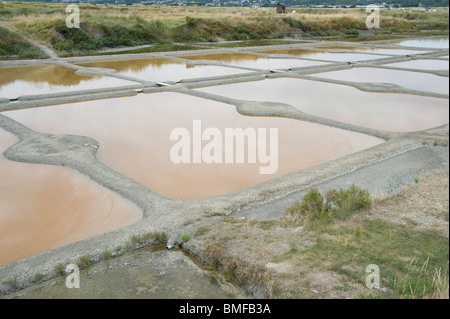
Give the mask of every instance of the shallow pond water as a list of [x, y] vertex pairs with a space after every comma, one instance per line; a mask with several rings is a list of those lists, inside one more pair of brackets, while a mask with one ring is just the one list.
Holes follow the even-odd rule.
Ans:
[[445, 94], [449, 94], [449, 78], [435, 75], [422, 73], [405, 71], [374, 68], [355, 68], [347, 70], [317, 73], [314, 76], [332, 79], [357, 82], [369, 82], [392, 83], [411, 89]]
[[391, 49], [380, 48], [370, 47], [348, 46], [342, 45], [338, 45], [334, 46], [321, 46], [317, 48], [322, 49], [338, 49], [343, 50], [360, 51], [370, 53], [382, 54], [393, 55], [407, 55], [418, 54], [428, 52], [426, 51], [413, 50]]
[[[67, 168], [48, 165], [21, 163], [8, 160], [0, 154], [0, 265], [4, 264], [73, 242], [106, 232], [139, 220], [142, 214], [138, 208], [119, 196], [89, 180], [80, 174]], [[6, 149], [17, 141], [12, 135], [0, 129], [0, 153], [3, 153]]]
[[260, 101], [266, 101], [287, 103], [307, 113], [343, 122], [370, 128], [400, 132], [423, 130], [448, 123], [449, 103], [446, 99], [431, 98], [405, 94], [379, 93], [363, 92], [353, 87], [300, 79], [281, 78], [279, 79], [269, 79], [261, 81], [217, 86], [199, 89], [201, 91], [212, 93], [237, 99]]
[[54, 65], [34, 65], [31, 66], [0, 67], [0, 97], [12, 99], [24, 95], [44, 94], [68, 91], [82, 90], [103, 88], [120, 86], [135, 85], [140, 83], [120, 79], [112, 77], [88, 76], [77, 75], [73, 73], [77, 70]]
[[373, 55], [361, 53], [332, 53], [321, 50], [295, 49], [278, 49], [274, 50], [268, 50], [254, 51], [259, 53], [274, 54], [288, 54], [304, 58], [323, 60], [337, 62], [344, 62], [348, 61], [350, 62], [359, 61], [363, 61], [382, 58], [382, 56], [378, 55]]
[[181, 56], [184, 58], [194, 60], [216, 60], [228, 65], [251, 68], [262, 69], [286, 69], [300, 67], [305, 67], [318, 65], [323, 64], [323, 62], [307, 61], [303, 60], [289, 59], [279, 59], [269, 58], [262, 56], [249, 54], [237, 53], [225, 53], [221, 54], [213, 54], [195, 55]]
[[[7, 112], [5, 114], [35, 130], [51, 133], [62, 133], [89, 136], [100, 142], [98, 158], [108, 166], [138, 182], [155, 192], [171, 199], [185, 199], [202, 198], [236, 191], [293, 171], [313, 166], [381, 143], [380, 139], [370, 136], [292, 119], [269, 117], [254, 117], [242, 116], [236, 111], [234, 106], [177, 93], [153, 93], [121, 98], [91, 101]], [[266, 140], [261, 145], [261, 150], [274, 155], [269, 144], [271, 128], [278, 128], [278, 155], [271, 163], [277, 162], [277, 170], [272, 174], [260, 174], [260, 167], [268, 167], [258, 156], [253, 164], [248, 159], [248, 151], [256, 152], [255, 146], [245, 140], [243, 163], [238, 163], [235, 153], [231, 154], [233, 159], [230, 163], [224, 163], [226, 154], [234, 151], [233, 147], [236, 143], [225, 143], [226, 128], [232, 129], [239, 128], [252, 130], [265, 129]], [[202, 131], [208, 128], [217, 128], [222, 138], [217, 137], [222, 153], [220, 157], [221, 162], [207, 164], [204, 155], [199, 163], [193, 163], [194, 145], [194, 120], [200, 121]], [[186, 129], [190, 136], [191, 142], [188, 156], [190, 163], [173, 163], [170, 154], [172, 149], [179, 140], [170, 140], [171, 131], [178, 128]], [[208, 141], [204, 139], [200, 144], [204, 148]]]
[[403, 40], [397, 43], [401, 46], [416, 47], [427, 48], [442, 49], [449, 48], [449, 38], [433, 38], [429, 39], [417, 39]]
[[394, 63], [386, 64], [386, 66], [398, 67], [405, 68], [421, 70], [449, 70], [449, 61], [437, 60], [427, 60], [424, 59], [420, 60], [416, 60]]
[[129, 76], [144, 80], [160, 82], [165, 81], [178, 81], [184, 79], [220, 76], [251, 72], [250, 71], [218, 66], [195, 66], [172, 60], [163, 58], [147, 58], [143, 59], [113, 60], [94, 62], [75, 63], [78, 65], [86, 67], [95, 67], [115, 69], [120, 74]]

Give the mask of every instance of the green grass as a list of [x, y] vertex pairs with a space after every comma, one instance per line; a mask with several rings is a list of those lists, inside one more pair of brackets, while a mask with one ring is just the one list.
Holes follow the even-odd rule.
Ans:
[[60, 263], [58, 263], [54, 268], [57, 273], [62, 276], [64, 276], [66, 273], [62, 264]]
[[148, 233], [140, 234], [136, 234], [132, 235], [128, 241], [127, 240], [126, 245], [127, 249], [131, 244], [142, 244], [146, 242], [152, 241], [156, 241], [160, 244], [165, 244], [167, 240], [167, 237], [165, 233], [161, 232], [150, 232]]
[[210, 231], [210, 226], [201, 226], [196, 230], [195, 235], [196, 236], [201, 236], [205, 234]]
[[239, 224], [239, 223], [243, 224], [244, 222], [245, 221], [236, 218], [232, 216], [227, 216], [227, 215], [222, 217], [222, 221], [227, 223], [234, 224]]
[[167, 242], [167, 235], [165, 233], [161, 232], [155, 232], [154, 235], [154, 239], [158, 240], [160, 244], [166, 244]]
[[57, 7], [43, 3], [33, 3], [33, 5], [23, 2], [16, 2], [10, 3], [4, 2], [0, 4], [0, 17], [11, 17], [19, 15], [23, 15], [28, 16], [26, 15], [43, 14], [52, 14], [57, 13], [66, 14], [62, 7]]
[[105, 247], [103, 251], [103, 258], [106, 260], [110, 258], [111, 253], [111, 249], [110, 249], [107, 247]]
[[[415, 299], [432, 298], [443, 298], [448, 299], [449, 270], [448, 263], [446, 267], [432, 268], [430, 271], [429, 258], [422, 264], [418, 264], [418, 258], [412, 261], [408, 266], [406, 275], [396, 278], [393, 283], [394, 288], [402, 297]], [[432, 275], [433, 270], [434, 268], [434, 274]]]
[[133, 234], [130, 238], [131, 243], [134, 244], [138, 244], [142, 243], [143, 239], [143, 236], [139, 234]]
[[313, 227], [315, 227], [329, 223], [334, 220], [339, 219], [344, 219], [356, 211], [370, 207], [371, 203], [370, 194], [366, 191], [360, 189], [352, 184], [349, 188], [336, 190], [335, 189], [327, 191], [324, 197], [316, 188], [310, 189], [301, 202], [297, 201], [291, 206], [286, 209], [286, 215], [292, 215], [300, 217], [305, 223]]
[[298, 251], [295, 243], [294, 242], [290, 242], [292, 243], [289, 243], [289, 253], [292, 254], [297, 252]]
[[181, 236], [182, 241], [185, 243], [189, 241], [190, 239], [190, 237], [185, 231]]
[[212, 212], [210, 213], [205, 213], [204, 216], [208, 218], [217, 216], [222, 217], [226, 216], [226, 213], [222, 212]]
[[368, 264], [376, 264], [380, 269], [380, 283], [382, 288], [387, 288], [387, 292], [375, 291], [371, 294], [361, 295], [360, 298], [448, 298], [449, 268], [448, 264], [449, 256], [449, 239], [441, 236], [431, 231], [419, 232], [407, 225], [393, 224], [381, 219], [371, 219], [358, 217], [352, 213], [358, 210], [362, 212], [371, 206], [371, 201], [368, 193], [352, 185], [349, 189], [330, 190], [324, 196], [316, 189], [311, 189], [303, 198], [301, 202], [297, 202], [286, 210], [289, 221], [292, 216], [302, 219], [315, 232], [316, 244], [303, 251], [297, 251], [293, 245], [289, 251], [275, 258], [275, 262], [286, 261], [300, 265], [304, 268], [336, 272], [344, 277], [343, 282], [350, 283], [357, 283], [365, 286], [366, 268]]
[[47, 56], [43, 51], [27, 42], [24, 37], [16, 33], [10, 31], [4, 28], [0, 27], [0, 57], [5, 57], [12, 58], [10, 57], [25, 58], [46, 58]]
[[78, 264], [79, 267], [81, 268], [85, 268], [90, 264], [91, 258], [91, 254], [89, 253], [87, 253], [79, 257]]
[[349, 214], [355, 211], [362, 209], [367, 208], [371, 206], [371, 201], [370, 196], [368, 192], [360, 189], [354, 185], [351, 185], [348, 189], [332, 190], [328, 191], [326, 195], [326, 200], [327, 204], [333, 204], [338, 207], [337, 212], [340, 218], [346, 217]]
[[38, 272], [36, 272], [33, 279], [33, 283], [35, 283], [39, 282], [42, 278], [43, 277], [42, 273]]
[[205, 244], [202, 257], [204, 263], [209, 265], [212, 270], [221, 272], [225, 276], [227, 280], [239, 286], [244, 287], [249, 283], [262, 287], [266, 285], [264, 279], [268, 270], [264, 265], [250, 264], [238, 256], [234, 255], [216, 243], [210, 243]]
[[275, 220], [266, 220], [258, 222], [258, 227], [265, 230], [269, 230], [278, 224], [277, 223]]
[[17, 276], [12, 277], [14, 278], [10, 278], [1, 282], [4, 284], [5, 284], [9, 285], [13, 290], [17, 289], [18, 285]]
[[[308, 264], [312, 267], [318, 267], [322, 264], [327, 263], [326, 269], [339, 273], [349, 280], [365, 285], [365, 267], [370, 264], [377, 264], [380, 269], [380, 281], [381, 287], [388, 287], [388, 297], [395, 298], [421, 298], [433, 296], [448, 282], [449, 239], [430, 232], [419, 233], [408, 230], [404, 225], [394, 225], [379, 219], [374, 220], [366, 220], [358, 227], [334, 227], [330, 226], [318, 233], [317, 244], [302, 252], [295, 252], [291, 251], [282, 256], [277, 260], [295, 260], [304, 264]], [[335, 236], [335, 240], [328, 238], [325, 234]], [[437, 280], [444, 284], [436, 284]], [[437, 271], [440, 276], [435, 276]]]

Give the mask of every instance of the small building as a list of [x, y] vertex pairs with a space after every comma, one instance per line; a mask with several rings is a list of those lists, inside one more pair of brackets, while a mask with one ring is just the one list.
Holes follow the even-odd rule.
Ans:
[[278, 3], [276, 7], [276, 12], [279, 13], [286, 13], [286, 6], [282, 4]]

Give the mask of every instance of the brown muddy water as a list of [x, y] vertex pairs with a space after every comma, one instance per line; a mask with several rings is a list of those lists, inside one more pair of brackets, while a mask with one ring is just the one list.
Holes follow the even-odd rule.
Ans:
[[427, 60], [421, 59], [423, 60], [415, 60], [403, 62], [394, 63], [386, 64], [386, 66], [397, 67], [413, 69], [422, 70], [449, 70], [449, 61], [437, 60]]
[[260, 81], [209, 87], [198, 90], [242, 100], [281, 102], [289, 104], [307, 113], [339, 121], [369, 128], [399, 132], [404, 132], [422, 130], [448, 123], [449, 107], [448, 100], [411, 95], [407, 94], [375, 93], [363, 92], [355, 88], [347, 86], [300, 79], [280, 78]]
[[204, 270], [197, 265], [187, 256], [180, 251], [156, 250], [148, 247], [95, 264], [86, 269], [80, 270], [79, 279], [80, 288], [66, 288], [66, 276], [58, 277], [41, 283], [7, 296], [12, 299], [60, 299], [73, 298], [82, 299], [86, 298], [131, 299], [214, 299], [247, 298], [240, 290], [227, 283], [218, 275]]
[[422, 73], [405, 71], [376, 68], [355, 68], [347, 70], [318, 73], [314, 74], [314, 76], [330, 79], [359, 82], [368, 82], [391, 83], [399, 85], [409, 89], [425, 91], [445, 94], [449, 94], [449, 78], [435, 75]]
[[[10, 262], [118, 228], [141, 219], [142, 215], [139, 209], [124, 199], [89, 180], [76, 172], [66, 168], [47, 165], [21, 163], [8, 160], [0, 155], [0, 265], [6, 264]], [[0, 129], [0, 153], [18, 141], [12, 135]]]
[[361, 53], [331, 53], [321, 50], [297, 49], [277, 49], [273, 50], [268, 50], [254, 51], [258, 53], [273, 54], [287, 54], [304, 58], [323, 60], [338, 62], [355, 61], [362, 61], [382, 58], [384, 56], [377, 55], [373, 55]]
[[35, 65], [31, 66], [0, 67], [0, 97], [12, 99], [24, 95], [44, 94], [62, 92], [66, 91], [94, 89], [138, 84], [138, 83], [110, 77], [90, 76], [84, 76], [73, 74], [76, 70], [54, 65]]
[[147, 58], [143, 59], [111, 60], [107, 61], [91, 62], [76, 63], [77, 65], [87, 67], [93, 67], [108, 68], [117, 70], [119, 74], [125, 75], [149, 81], [178, 81], [184, 79], [220, 76], [243, 73], [247, 73], [249, 71], [232, 68], [216, 66], [195, 66], [176, 61], [163, 58]]
[[259, 69], [286, 69], [300, 67], [316, 66], [317, 65], [324, 64], [323, 62], [307, 61], [298, 60], [294, 59], [283, 59], [267, 58], [263, 56], [250, 54], [236, 53], [223, 53], [219, 54], [214, 54], [194, 55], [180, 56], [180, 58], [195, 60], [214, 60], [219, 61], [225, 64], [241, 67], [245, 67]]
[[[38, 131], [82, 135], [96, 139], [100, 144], [98, 158], [110, 167], [161, 195], [173, 199], [187, 199], [202, 198], [223, 194], [245, 188], [294, 171], [312, 166], [382, 143], [380, 139], [366, 135], [296, 120], [283, 118], [242, 116], [236, 111], [234, 106], [178, 93], [151, 93], [128, 97], [93, 101], [6, 112], [4, 114]], [[171, 130], [184, 127], [190, 134], [190, 139], [194, 139], [193, 120], [200, 120], [202, 129], [217, 128], [223, 136], [226, 128], [256, 129], [265, 127], [267, 131], [266, 150], [269, 154], [269, 128], [278, 128], [278, 170], [273, 174], [260, 174], [259, 170], [263, 165], [258, 157], [255, 163], [249, 163], [246, 154], [244, 163], [216, 163], [206, 164], [202, 158], [201, 163], [173, 163], [170, 156], [171, 149], [179, 141], [170, 139]], [[230, 149], [225, 146], [225, 137], [219, 142], [223, 151], [222, 160]], [[245, 143], [245, 151], [255, 149]], [[202, 148], [208, 142], [202, 141]], [[193, 152], [193, 140], [190, 146]]]

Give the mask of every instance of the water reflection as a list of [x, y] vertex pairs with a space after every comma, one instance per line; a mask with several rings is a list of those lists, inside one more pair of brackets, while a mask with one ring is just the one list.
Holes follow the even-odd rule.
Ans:
[[167, 59], [157, 58], [147, 58], [143, 59], [118, 60], [80, 63], [76, 64], [78, 65], [88, 67], [92, 67], [111, 68], [116, 70], [121, 74], [149, 81], [178, 81], [182, 79], [219, 76], [250, 72], [249, 71], [217, 66], [194, 66]]
[[89, 76], [79, 75], [73, 74], [76, 70], [55, 65], [34, 65], [30, 66], [0, 67], [0, 97], [12, 98], [16, 98], [22, 95], [43, 94], [68, 91], [92, 89], [115, 86], [134, 85], [138, 83], [109, 77]]
[[304, 61], [292, 59], [281, 59], [267, 58], [263, 56], [254, 55], [250, 54], [236, 53], [222, 53], [220, 54], [210, 54], [198, 55], [182, 56], [183, 58], [195, 60], [214, 60], [219, 61], [226, 64], [235, 66], [252, 68], [261, 69], [285, 69], [297, 67], [304, 67], [318, 65], [323, 64], [320, 62], [308, 61]]
[[340, 45], [337, 45], [333, 46], [322, 46], [319, 48], [324, 49], [349, 50], [354, 51], [366, 51], [369, 53], [385, 54], [394, 55], [407, 55], [423, 53], [428, 52], [426, 51], [412, 50], [390, 49], [381, 48], [367, 47], [346, 46]]
[[124, 72], [129, 71], [132, 73], [138, 73], [143, 71], [150, 66], [155, 69], [159, 69], [164, 68], [170, 65], [183, 65], [183, 63], [163, 58], [149, 58], [145, 59], [138, 59], [116, 60], [111, 60], [91, 62], [76, 63], [76, 65], [87, 67], [97, 67], [114, 69], [120, 72]]
[[256, 52], [270, 54], [288, 54], [305, 58], [325, 60], [340, 62], [351, 61], [360, 61], [376, 59], [381, 57], [373, 55], [361, 53], [331, 53], [321, 50], [297, 49], [283, 49], [279, 50], [274, 50], [254, 51]]
[[256, 61], [260, 59], [265, 59], [265, 57], [260, 55], [247, 54], [243, 53], [216, 53], [212, 54], [190, 55], [182, 56], [178, 56], [181, 58], [195, 60], [215, 60], [230, 64], [234, 63], [238, 63], [244, 61]]
[[414, 69], [421, 70], [449, 70], [449, 61], [437, 60], [414, 60], [410, 61], [402, 62], [386, 64], [388, 66], [389, 66]]

